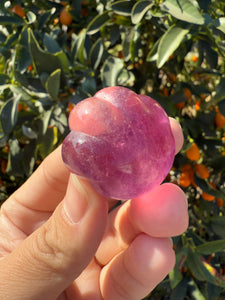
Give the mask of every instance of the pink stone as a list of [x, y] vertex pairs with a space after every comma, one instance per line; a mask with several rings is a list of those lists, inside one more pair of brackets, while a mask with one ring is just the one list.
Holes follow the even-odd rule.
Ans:
[[168, 116], [163, 109], [156, 101], [149, 97], [144, 95], [138, 95], [127, 88], [115, 86], [102, 89], [92, 97], [79, 102], [72, 111], [69, 117], [69, 124], [71, 131], [64, 141], [62, 147], [62, 156], [64, 162], [72, 172], [82, 177], [87, 179], [97, 192], [107, 197], [122, 200], [132, 199], [153, 189], [159, 185], [165, 178], [172, 166], [175, 153], [175, 141], [172, 133]]

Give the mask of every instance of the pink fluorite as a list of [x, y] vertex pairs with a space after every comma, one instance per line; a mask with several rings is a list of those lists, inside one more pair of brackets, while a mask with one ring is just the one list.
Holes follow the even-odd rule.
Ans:
[[69, 124], [71, 131], [64, 141], [62, 147], [62, 154], [63, 160], [70, 170], [72, 172], [88, 180], [95, 190], [106, 197], [123, 200], [131, 199], [151, 190], [160, 184], [165, 178], [173, 164], [175, 152], [175, 144], [168, 116], [162, 108], [156, 101], [149, 97], [144, 95], [138, 95], [127, 88], [115, 86], [102, 89], [92, 97], [84, 100], [77, 104], [69, 116]]

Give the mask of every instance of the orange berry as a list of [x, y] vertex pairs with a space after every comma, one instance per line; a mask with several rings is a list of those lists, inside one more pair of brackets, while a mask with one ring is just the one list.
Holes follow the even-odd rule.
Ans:
[[200, 106], [200, 101], [196, 101], [195, 103], [195, 107], [196, 111], [199, 111], [201, 107]]
[[169, 73], [168, 76], [169, 80], [173, 82], [176, 82], [177, 78], [175, 74], [173, 73]]
[[208, 95], [206, 94], [201, 94], [200, 97], [202, 101], [204, 101]]
[[216, 114], [215, 121], [216, 126], [222, 129], [224, 127], [225, 123], [225, 117], [222, 113], [218, 111]]
[[68, 105], [68, 112], [70, 113], [71, 112], [75, 105], [73, 103], [69, 102]]
[[202, 179], [206, 179], [209, 178], [210, 174], [210, 173], [207, 167], [203, 164], [196, 164], [195, 166], [195, 170], [198, 176], [202, 178]]
[[7, 164], [8, 164], [7, 160], [1, 159], [0, 163], [1, 165], [1, 171], [2, 173], [6, 173], [7, 168]]
[[69, 12], [68, 11], [68, 10], [65, 6], [65, 9], [64, 7], [60, 13], [59, 19], [61, 24], [64, 25], [69, 26], [72, 22], [73, 20]]
[[33, 68], [33, 65], [31, 63], [27, 68], [27, 70], [31, 72]]
[[223, 207], [224, 203], [224, 200], [221, 198], [216, 198], [216, 202], [218, 206], [219, 207]]
[[200, 151], [197, 145], [195, 144], [197, 143], [193, 143], [190, 148], [186, 151], [186, 155], [189, 160], [193, 161], [197, 161], [200, 157]]
[[14, 6], [13, 6], [11, 10], [11, 11], [22, 18], [26, 17], [25, 16], [25, 12], [23, 8], [19, 5], [18, 4]]
[[53, 22], [54, 25], [57, 25], [59, 22], [59, 18], [55, 18]]
[[65, 1], [61, 1], [60, 4], [65, 7], [67, 4], [67, 2]]
[[71, 87], [68, 88], [68, 89], [71, 94], [73, 94], [75, 91], [75, 89]]
[[198, 60], [198, 57], [195, 55], [192, 56], [192, 61], [195, 62], [199, 61]]
[[191, 177], [189, 173], [190, 172], [183, 172], [180, 174], [179, 181], [180, 186], [181, 186], [185, 188], [191, 185], [192, 181], [191, 183]]
[[176, 103], [175, 105], [178, 110], [180, 110], [185, 107], [185, 102], [178, 102], [180, 103]]
[[162, 89], [162, 94], [167, 97], [169, 96], [169, 89], [165, 87]]
[[216, 197], [203, 191], [201, 195], [202, 198], [207, 201], [213, 201], [215, 198]]
[[124, 59], [123, 51], [119, 51], [118, 54], [118, 58], [122, 59], [123, 57]]
[[82, 8], [81, 11], [81, 15], [85, 17], [88, 16], [88, 12], [86, 8]]
[[192, 170], [192, 165], [189, 163], [186, 164], [181, 167], [181, 171], [184, 172], [191, 172]]
[[17, 110], [18, 112], [22, 110], [23, 108], [23, 104], [19, 102], [17, 108]]
[[191, 99], [192, 95], [191, 91], [187, 88], [185, 88], [183, 89], [185, 96], [186, 96], [188, 101]]

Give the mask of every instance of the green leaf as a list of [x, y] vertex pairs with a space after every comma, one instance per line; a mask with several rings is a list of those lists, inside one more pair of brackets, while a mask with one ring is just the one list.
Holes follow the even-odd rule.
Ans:
[[220, 100], [221, 102], [224, 98], [225, 100], [225, 77], [223, 76], [220, 81], [218, 85], [217, 85], [215, 90], [215, 94], [213, 98], [213, 102], [214, 100], [217, 104]]
[[99, 38], [93, 45], [91, 48], [89, 56], [89, 59], [93, 69], [96, 70], [98, 67], [100, 63], [104, 52], [104, 48], [102, 38]]
[[123, 86], [133, 86], [133, 85], [135, 81], [135, 77], [133, 73], [134, 72], [131, 72], [126, 69], [122, 69], [118, 76], [117, 80], [117, 84]]
[[138, 1], [133, 7], [131, 13], [131, 19], [133, 24], [138, 24], [144, 16], [145, 14], [153, 5], [152, 1], [148, 0], [140, 0], [142, 1]]
[[92, 35], [98, 32], [101, 28], [103, 26], [111, 19], [109, 15], [108, 11], [105, 11], [105, 12], [101, 14], [96, 16], [89, 24], [87, 28], [87, 34]]
[[40, 130], [38, 131], [40, 131], [40, 135], [43, 136], [46, 134], [48, 127], [49, 126], [53, 111], [53, 107], [52, 109], [50, 109], [46, 111], [41, 115], [40, 116], [39, 120], [38, 118]]
[[[219, 109], [222, 114], [225, 115], [225, 99], [221, 101], [218, 103], [218, 105]], [[224, 167], [225, 169], [225, 166]]]
[[200, 7], [200, 9], [203, 9], [204, 11], [208, 11], [209, 7], [210, 3], [211, 5], [211, 0], [198, 0], [198, 3]]
[[119, 75], [121, 72], [123, 68], [123, 62], [121, 59], [113, 57], [114, 56], [109, 56], [106, 60], [103, 66], [101, 73], [103, 84], [104, 87], [117, 85]]
[[70, 64], [67, 56], [65, 52], [61, 51], [58, 52], [54, 54], [59, 60], [60, 60], [62, 68], [63, 71], [68, 73], [69, 72]]
[[209, 184], [208, 183], [206, 180], [202, 179], [195, 174], [194, 176], [194, 180], [197, 185], [205, 192], [216, 197], [220, 198], [225, 199], [225, 194], [221, 191], [215, 189]]
[[[139, 24], [132, 29], [134, 30], [130, 30], [130, 34], [127, 33], [126, 37], [124, 41], [125, 42], [127, 38], [127, 41], [128, 43], [130, 39], [129, 51], [130, 53], [130, 58], [132, 62], [134, 62], [138, 56], [139, 49], [141, 48], [141, 40], [142, 34], [141, 25]], [[126, 49], [125, 44], [123, 44], [123, 48]], [[132, 36], [129, 35], [133, 34], [132, 35]]]
[[210, 273], [204, 265], [201, 259], [199, 254], [191, 251], [189, 251], [187, 258], [187, 263], [190, 270], [195, 278], [200, 281], [205, 281], [209, 282], [213, 284], [216, 284], [216, 280], [214, 276]]
[[25, 25], [25, 21], [20, 17], [16, 15], [11, 16], [7, 16], [1, 15], [0, 18], [0, 24], [3, 25], [14, 25], [18, 26]]
[[219, 216], [214, 216], [216, 217], [211, 217], [209, 220], [209, 224], [211, 228], [220, 238], [225, 239], [225, 217]]
[[[186, 294], [188, 285], [188, 278], [184, 278], [184, 279], [180, 281], [176, 287], [172, 289], [172, 291], [171, 295], [169, 299], [172, 300], [181, 300], [185, 299]], [[182, 279], [182, 274], [181, 277]]]
[[74, 60], [77, 60], [82, 63], [85, 64], [85, 62], [87, 59], [87, 55], [85, 47], [85, 43], [87, 35], [86, 34], [86, 29], [83, 29], [76, 38], [76, 39], [73, 46], [72, 53], [73, 51]]
[[39, 141], [38, 149], [42, 158], [44, 159], [51, 151], [53, 151], [55, 143], [57, 138], [56, 137], [57, 131], [53, 128], [47, 128], [46, 134], [42, 136]]
[[55, 100], [58, 96], [60, 85], [61, 69], [58, 69], [51, 73], [51, 74], [48, 78], [45, 85], [47, 91], [51, 98]]
[[8, 35], [6, 42], [4, 46], [5, 46], [5, 48], [9, 49], [13, 47], [14, 47], [15, 43], [17, 42], [20, 35], [20, 31], [18, 29], [18, 31], [11, 33], [13, 34]]
[[189, 291], [191, 298], [191, 299], [196, 300], [208, 300], [210, 299], [206, 299], [203, 295], [195, 281], [192, 278], [190, 281], [189, 279], [188, 285]]
[[49, 20], [54, 13], [55, 13], [56, 9], [57, 8], [52, 8], [52, 9], [45, 11], [38, 17], [38, 30], [41, 31], [45, 25]]
[[35, 15], [32, 11], [28, 11], [28, 12], [26, 16], [28, 20], [28, 22], [26, 23], [31, 24], [35, 22], [37, 18], [36, 13]]
[[10, 77], [8, 75], [4, 74], [0, 74], [0, 85], [5, 85], [8, 81], [9, 83]]
[[173, 289], [179, 284], [183, 277], [181, 273], [180, 269], [183, 265], [186, 259], [188, 251], [188, 249], [187, 247], [183, 247], [178, 253], [177, 251], [176, 258], [176, 263], [173, 269], [169, 274], [170, 284], [171, 288]]
[[27, 69], [30, 64], [31, 66], [32, 61], [29, 49], [28, 40], [28, 32], [26, 27], [24, 27], [20, 35], [18, 43], [16, 46], [15, 69], [16, 68], [19, 72], [23, 73]]
[[127, 16], [129, 16], [131, 13], [132, 8], [134, 3], [132, 2], [134, 1], [126, 0], [121, 0], [123, 1], [118, 1], [114, 2], [111, 6], [114, 12], [120, 15]]
[[23, 134], [29, 138], [30, 139], [37, 139], [38, 135], [37, 134], [33, 129], [32, 131], [32, 128], [27, 126], [23, 124], [22, 126], [22, 130]]
[[158, 53], [157, 64], [158, 68], [161, 68], [169, 58], [170, 55], [177, 49], [184, 38], [188, 33], [189, 32], [189, 28], [178, 26], [180, 25], [174, 24], [168, 29], [162, 37], [159, 43], [158, 49]]
[[225, 170], [225, 157], [223, 156], [216, 156], [218, 157], [208, 158], [208, 162], [209, 166], [213, 167], [216, 171], [217, 170], [218, 173]]
[[62, 69], [61, 61], [60, 60], [56, 55], [48, 53], [41, 49], [31, 29], [28, 29], [29, 37], [29, 43], [31, 55], [35, 66], [39, 75], [46, 73], [50, 75], [53, 72], [57, 69]]
[[218, 18], [218, 19], [214, 21], [214, 26], [218, 29], [224, 33], [225, 33], [225, 17], [222, 17]]
[[58, 52], [62, 50], [61, 49], [58, 43], [57, 42], [50, 34], [46, 33], [44, 34], [44, 38], [43, 40], [44, 44], [48, 51], [48, 52], [53, 54]]
[[22, 151], [23, 157], [23, 168], [26, 175], [28, 178], [33, 172], [36, 161], [35, 157], [35, 153], [37, 148], [37, 145], [36, 140], [32, 140], [31, 142], [24, 147]]
[[0, 118], [1, 123], [4, 133], [9, 134], [13, 129], [17, 121], [18, 115], [18, 110], [17, 110], [19, 99], [20, 101], [21, 96], [20, 95], [16, 97], [9, 100], [2, 106]]
[[121, 33], [122, 45], [121, 44], [122, 48], [119, 50], [123, 52], [123, 57], [124, 61], [128, 61], [133, 58], [132, 55], [135, 51], [137, 47], [135, 47], [136, 45], [134, 37], [134, 30], [136, 30], [136, 26], [126, 26]]
[[150, 50], [146, 58], [146, 61], [152, 62], [150, 61], [156, 61], [158, 58], [158, 48], [161, 38], [159, 38], [153, 45]]
[[8, 156], [7, 173], [14, 176], [23, 177], [24, 175], [24, 173], [22, 163], [23, 161], [22, 152], [20, 148], [18, 140], [14, 138], [13, 138], [9, 140], [9, 143], [10, 151]]
[[85, 91], [90, 97], [93, 96], [96, 92], [96, 82], [94, 78], [92, 77], [87, 77], [89, 78], [85, 78], [84, 83], [83, 81], [81, 86], [83, 91]]
[[198, 246], [196, 246], [196, 252], [197, 252], [203, 255], [210, 255], [210, 254], [218, 252], [224, 249], [225, 247], [225, 239], [221, 239], [223, 240], [219, 240], [207, 242]]
[[180, 20], [195, 24], [202, 25], [204, 24], [204, 19], [200, 12], [198, 8], [192, 4], [189, 0], [167, 0], [161, 4], [161, 8], [169, 13], [176, 18]]

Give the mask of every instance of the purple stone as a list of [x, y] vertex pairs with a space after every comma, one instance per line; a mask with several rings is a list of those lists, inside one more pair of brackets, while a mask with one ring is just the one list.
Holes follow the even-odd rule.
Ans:
[[72, 172], [88, 180], [95, 190], [106, 197], [121, 200], [131, 199], [149, 191], [157, 186], [164, 180], [172, 166], [175, 153], [175, 141], [172, 133], [168, 116], [163, 109], [156, 101], [149, 97], [144, 95], [138, 95], [132, 91], [126, 88], [118, 86], [105, 88], [96, 93], [95, 96], [84, 100], [77, 104], [69, 116], [69, 124], [71, 131], [64, 141], [62, 147], [62, 156], [64, 162]]

